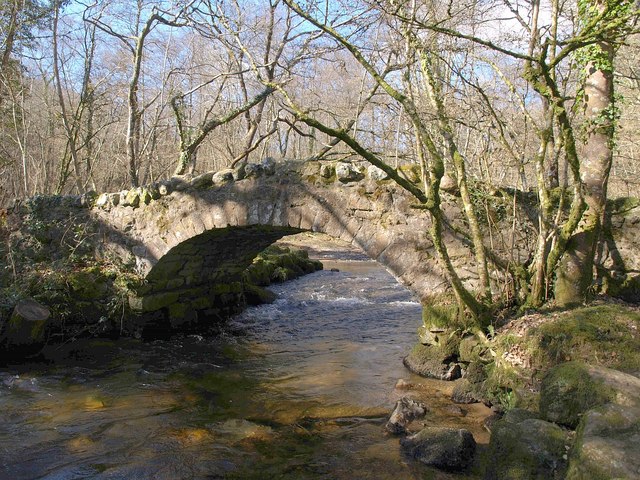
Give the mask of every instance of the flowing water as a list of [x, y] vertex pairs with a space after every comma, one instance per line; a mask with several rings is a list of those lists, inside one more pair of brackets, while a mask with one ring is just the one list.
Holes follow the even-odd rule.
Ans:
[[56, 362], [0, 368], [0, 479], [270, 479], [408, 479], [479, 478], [475, 467], [465, 474], [447, 474], [422, 466], [401, 454], [397, 438], [385, 435], [383, 425], [396, 400], [408, 392], [393, 390], [399, 377], [421, 385], [413, 392], [430, 406], [425, 423], [470, 428], [480, 443], [487, 439], [480, 425], [486, 411], [478, 405], [459, 410], [448, 401], [449, 384], [413, 377], [400, 363], [415, 339], [421, 308], [416, 299], [379, 265], [354, 252], [322, 250], [319, 255], [325, 264], [324, 270], [273, 288], [278, 297], [274, 304], [251, 308], [233, 320], [225, 332], [213, 339], [194, 336], [154, 342], [92, 340], [56, 348], [48, 353]]

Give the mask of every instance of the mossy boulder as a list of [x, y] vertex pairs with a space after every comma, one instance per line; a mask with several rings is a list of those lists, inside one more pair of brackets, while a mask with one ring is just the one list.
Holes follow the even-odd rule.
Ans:
[[488, 363], [493, 360], [493, 358], [490, 353], [487, 345], [476, 336], [474, 335], [466, 335], [460, 340], [459, 349], [459, 357], [460, 361], [470, 364], [475, 362], [480, 363]]
[[272, 245], [259, 254], [253, 261], [243, 274], [243, 280], [247, 283], [260, 286], [267, 286], [273, 283], [280, 283], [297, 278], [302, 275], [314, 272], [323, 268], [321, 261], [309, 259], [308, 252], [301, 250], [294, 250], [276, 245]]
[[70, 272], [66, 278], [67, 283], [71, 289], [72, 297], [83, 300], [94, 300], [104, 298], [109, 294], [109, 284], [112, 279], [107, 277], [101, 269], [96, 267], [87, 268]]
[[[619, 304], [599, 304], [561, 312], [538, 313], [513, 320], [487, 344], [487, 349], [476, 366], [482, 364], [482, 375], [473, 380], [474, 361], [465, 366], [466, 376], [474, 385], [474, 392], [490, 403], [503, 405], [507, 409], [516, 406], [538, 410], [541, 383], [547, 372], [557, 365], [570, 361], [580, 361], [587, 364], [594, 363], [626, 372], [637, 374], [640, 370], [640, 314], [637, 309]], [[468, 356], [468, 345], [460, 344], [460, 355]]]
[[476, 443], [472, 434], [468, 430], [442, 427], [427, 427], [417, 433], [401, 440], [401, 445], [404, 451], [424, 464], [446, 470], [463, 470], [472, 464], [476, 448]]
[[557, 366], [550, 370], [543, 380], [540, 395], [540, 414], [547, 420], [572, 428], [577, 426], [581, 416], [588, 410], [596, 406], [605, 404], [612, 399], [615, 394], [612, 388], [606, 386], [602, 380], [593, 377], [584, 363], [577, 362], [568, 362]]
[[488, 455], [491, 460], [485, 472], [485, 480], [535, 480], [562, 479], [566, 470], [566, 461], [563, 457], [566, 453], [566, 447], [568, 443], [568, 432], [557, 425], [535, 418], [535, 414], [529, 411], [520, 409], [514, 409], [506, 413], [504, 417], [493, 425]]
[[451, 395], [451, 399], [454, 403], [461, 404], [467, 404], [480, 402], [482, 399], [482, 395], [478, 391], [477, 385], [472, 383], [466, 378], [457, 380]]
[[637, 447], [640, 441], [640, 378], [615, 370], [599, 366], [587, 365], [577, 362], [572, 362], [555, 367], [545, 379], [543, 391], [541, 395], [541, 413], [571, 425], [577, 424], [576, 440], [570, 453], [567, 479], [576, 480], [586, 479], [637, 478], [640, 471], [640, 451]]
[[244, 284], [244, 294], [246, 301], [247, 305], [257, 305], [264, 304], [273, 303], [277, 297], [274, 293], [267, 289], [256, 285], [248, 284]]
[[578, 429], [575, 444], [569, 456], [569, 467], [566, 480], [586, 480], [631, 479], [640, 477], [640, 407], [630, 407], [611, 403], [591, 410], [583, 416]]
[[589, 363], [599, 364], [627, 372], [640, 372], [640, 336], [637, 331], [640, 326], [640, 314], [637, 310], [617, 304], [606, 304], [580, 308], [565, 312], [556, 316], [553, 321], [546, 322], [528, 332], [529, 342], [527, 348], [532, 352], [532, 366], [545, 371], [553, 365], [572, 360], [579, 360]]
[[422, 315], [423, 327], [419, 334], [426, 336], [428, 331], [441, 331], [447, 329], [453, 329], [458, 327], [462, 323], [460, 318], [458, 305], [454, 297], [449, 294], [439, 294], [423, 299], [423, 308]]
[[403, 360], [404, 365], [410, 370], [418, 375], [445, 380], [454, 380], [461, 377], [461, 368], [457, 361], [457, 354], [458, 338], [455, 336], [451, 336], [439, 346], [427, 346], [420, 343], [416, 344], [411, 351]]

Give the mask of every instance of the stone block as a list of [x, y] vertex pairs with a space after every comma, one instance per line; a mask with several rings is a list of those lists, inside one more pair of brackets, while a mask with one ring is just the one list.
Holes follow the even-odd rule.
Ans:
[[357, 182], [358, 181], [363, 180], [364, 176], [353, 164], [341, 162], [336, 165], [336, 176], [339, 181], [343, 183]]
[[164, 293], [159, 293], [141, 297], [133, 296], [129, 297], [129, 304], [132, 309], [143, 313], [156, 311], [169, 306], [177, 302], [180, 297], [179, 292], [166, 292]]
[[138, 207], [140, 203], [140, 195], [136, 189], [130, 189], [125, 195], [121, 205], [126, 206], [130, 206], [134, 208]]
[[207, 172], [197, 176], [191, 180], [190, 185], [192, 188], [199, 189], [206, 188], [212, 185], [212, 179], [214, 175], [214, 172]]

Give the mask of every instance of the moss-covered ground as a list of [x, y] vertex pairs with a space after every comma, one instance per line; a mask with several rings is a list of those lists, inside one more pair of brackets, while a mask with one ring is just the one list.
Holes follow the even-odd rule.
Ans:
[[475, 393], [508, 409], [515, 407], [537, 409], [539, 392], [543, 378], [552, 367], [568, 361], [579, 361], [588, 364], [603, 366], [634, 374], [640, 373], [640, 308], [619, 302], [602, 302], [565, 311], [530, 314], [513, 320], [497, 331], [494, 337], [486, 344], [480, 344], [475, 348], [479, 350], [489, 350], [490, 356], [470, 362], [467, 367], [467, 377]]

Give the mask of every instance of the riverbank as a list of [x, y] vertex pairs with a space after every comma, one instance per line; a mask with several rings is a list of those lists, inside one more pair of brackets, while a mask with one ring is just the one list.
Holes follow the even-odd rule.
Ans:
[[[89, 255], [69, 255], [54, 259], [40, 258], [35, 250], [8, 251], [9, 264], [2, 267], [5, 273], [0, 284], [0, 362], [36, 355], [47, 344], [53, 345], [72, 342], [84, 338], [108, 338], [129, 337], [146, 339], [167, 338], [176, 334], [216, 333], [230, 317], [238, 314], [249, 306], [272, 302], [275, 298], [267, 287], [322, 269], [322, 262], [309, 258], [307, 251], [274, 244], [256, 256], [247, 269], [234, 279], [209, 285], [205, 293], [193, 299], [190, 304], [179, 303], [167, 304], [165, 308], [143, 309], [148, 299], [143, 296], [145, 281], [133, 265], [109, 262], [104, 259], [94, 259]], [[160, 295], [154, 295], [154, 302], [164, 302]]]
[[480, 402], [490, 406], [494, 414], [484, 425], [491, 433], [490, 442], [484, 454], [485, 479], [515, 480], [541, 478], [568, 479], [637, 478], [640, 473], [640, 456], [635, 449], [640, 433], [640, 310], [638, 306], [613, 299], [601, 298], [588, 305], [567, 310], [548, 310], [506, 319], [484, 336], [451, 334], [445, 330], [435, 331], [432, 323], [420, 329], [422, 342], [417, 344], [405, 359], [405, 365], [423, 375], [452, 380], [451, 399], [462, 406]]

